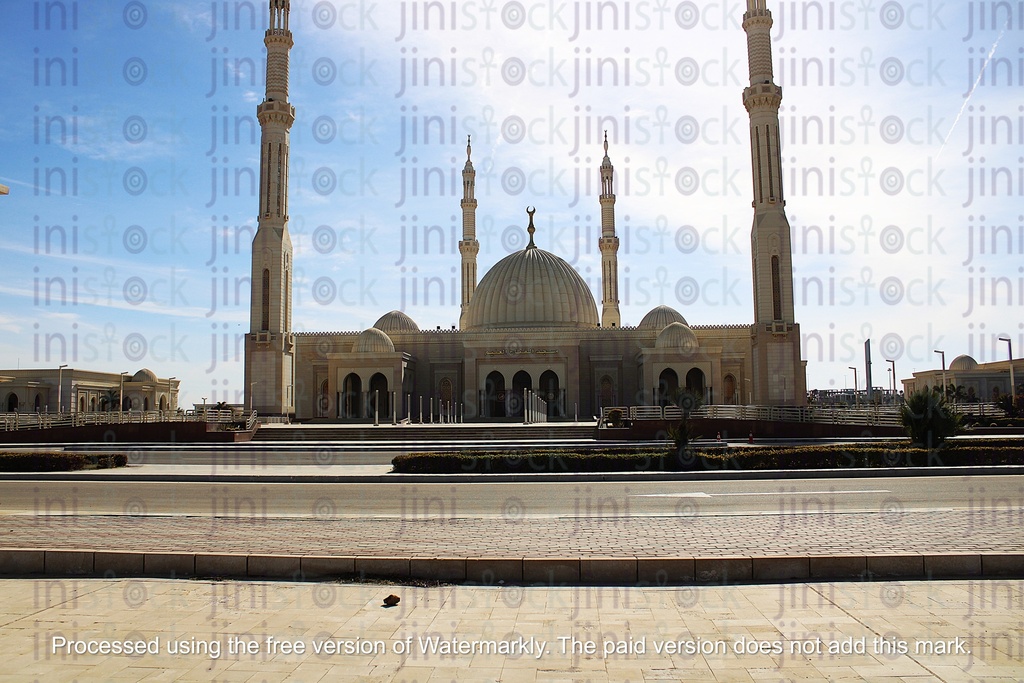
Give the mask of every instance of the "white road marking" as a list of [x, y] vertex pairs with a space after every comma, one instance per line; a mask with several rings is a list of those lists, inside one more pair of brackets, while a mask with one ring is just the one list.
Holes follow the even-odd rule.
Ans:
[[842, 494], [871, 494], [892, 493], [888, 490], [843, 490], [821, 491], [798, 491], [750, 492], [717, 493], [711, 494], [703, 492], [690, 492], [647, 494], [633, 494], [628, 497], [655, 497], [678, 498], [707, 498], [733, 496], [768, 496], [791, 495], [819, 495]]

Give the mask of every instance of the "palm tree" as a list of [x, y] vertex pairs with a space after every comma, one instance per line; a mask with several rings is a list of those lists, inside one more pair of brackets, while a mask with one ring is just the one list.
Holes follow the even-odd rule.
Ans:
[[669, 397], [672, 402], [681, 409], [681, 417], [679, 423], [671, 432], [675, 442], [677, 459], [683, 459], [690, 440], [697, 437], [693, 434], [694, 427], [690, 419], [691, 413], [697, 410], [703, 403], [703, 397], [699, 394], [684, 388], [680, 388]]
[[118, 404], [120, 395], [119, 391], [112, 389], [108, 389], [101, 397], [100, 402], [101, 410], [108, 412], [113, 412]]

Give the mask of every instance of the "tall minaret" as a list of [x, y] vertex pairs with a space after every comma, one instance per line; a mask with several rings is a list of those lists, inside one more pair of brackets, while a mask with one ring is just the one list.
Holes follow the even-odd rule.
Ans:
[[460, 323], [461, 327], [477, 284], [477, 257], [479, 250], [479, 243], [476, 238], [476, 214], [477, 202], [475, 198], [475, 171], [471, 159], [471, 139], [467, 138], [467, 160], [462, 173], [463, 179], [463, 197], [461, 201], [461, 206], [463, 214], [463, 239], [458, 243], [462, 259], [461, 280], [462, 297]]
[[752, 397], [755, 403], [771, 405], [806, 405], [806, 378], [800, 350], [800, 332], [794, 316], [793, 273], [790, 228], [785, 212], [778, 114], [783, 90], [773, 82], [772, 53], [770, 34], [773, 22], [765, 0], [747, 0], [747, 10], [743, 16], [743, 28], [747, 35], [750, 86], [743, 90], [743, 103], [749, 114], [754, 214], [751, 237], [754, 313], [751, 340]]
[[246, 372], [245, 385], [246, 407], [268, 414], [289, 414], [294, 412], [295, 398], [293, 384], [294, 338], [291, 331], [292, 275], [292, 246], [288, 231], [288, 188], [290, 129], [295, 119], [295, 109], [288, 101], [289, 54], [294, 42], [289, 28], [290, 0], [269, 0], [271, 21], [264, 40], [267, 52], [266, 97], [256, 110], [261, 127], [260, 188], [258, 227], [252, 246], [250, 333], [246, 341]]
[[765, 0], [747, 0], [747, 10], [743, 17], [743, 28], [747, 35], [750, 86], [744, 89], [743, 100], [750, 119], [754, 219], [751, 233], [755, 321], [760, 324], [776, 322], [794, 323], [793, 286], [790, 227], [785, 214], [778, 114], [783, 90], [773, 82], [772, 55], [770, 33], [773, 21]]
[[601, 236], [599, 243], [602, 259], [602, 327], [621, 327], [618, 293], [617, 253], [619, 246], [619, 240], [615, 233], [615, 217], [614, 213], [615, 199], [613, 188], [613, 180], [614, 170], [608, 155], [608, 147], [607, 132], [605, 132], [604, 143], [604, 157], [600, 168], [601, 190], [600, 200], [601, 210]]

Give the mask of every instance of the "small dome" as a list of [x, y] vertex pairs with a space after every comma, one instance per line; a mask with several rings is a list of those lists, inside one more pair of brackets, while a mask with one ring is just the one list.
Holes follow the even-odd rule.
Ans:
[[154, 372], [146, 367], [136, 372], [133, 376], [131, 382], [156, 382], [157, 378]]
[[353, 353], [391, 353], [395, 352], [395, 347], [393, 342], [387, 334], [376, 328], [370, 328], [360, 333], [353, 347]]
[[655, 348], [662, 349], [679, 349], [685, 353], [689, 354], [695, 352], [698, 348], [698, 341], [695, 334], [686, 324], [678, 322], [673, 322], [665, 327], [659, 334], [656, 340]]
[[387, 333], [400, 332], [398, 333], [411, 332], [418, 332], [419, 328], [413, 319], [403, 312], [396, 310], [392, 310], [379, 318], [373, 327], [383, 332]]
[[595, 301], [586, 283], [573, 267], [557, 256], [541, 249], [531, 246], [506, 257], [493, 266], [481, 280], [471, 300], [463, 325], [467, 329], [488, 329], [512, 327], [540, 327], [578, 329], [597, 328], [599, 324]]
[[951, 362], [948, 368], [951, 371], [972, 371], [977, 369], [978, 365], [977, 361], [968, 355], [960, 355]]
[[646, 314], [639, 324], [638, 328], [663, 329], [668, 325], [672, 323], [679, 323], [687, 325], [685, 318], [676, 310], [666, 305], [659, 305]]

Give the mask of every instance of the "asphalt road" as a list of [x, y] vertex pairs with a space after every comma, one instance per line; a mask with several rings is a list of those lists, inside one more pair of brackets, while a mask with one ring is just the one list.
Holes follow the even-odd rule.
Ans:
[[320, 518], [327, 509], [333, 517], [431, 520], [494, 518], [513, 520], [529, 518], [614, 518], [623, 517], [795, 515], [808, 516], [871, 512], [893, 517], [914, 511], [958, 511], [1015, 526], [1024, 526], [1024, 476], [1004, 475], [999, 476], [832, 479], [769, 481], [618, 482], [406, 484], [232, 483], [157, 482], [23, 481], [0, 482], [0, 515], [176, 515], [206, 517], [258, 518], [277, 517]]

